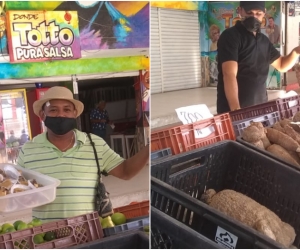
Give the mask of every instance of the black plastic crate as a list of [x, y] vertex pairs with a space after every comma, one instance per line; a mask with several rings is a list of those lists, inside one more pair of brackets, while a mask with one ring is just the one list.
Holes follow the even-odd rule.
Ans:
[[151, 160], [155, 160], [159, 159], [163, 157], [171, 156], [172, 154], [172, 152], [170, 148], [164, 148], [166, 149], [159, 150], [152, 152], [151, 153]]
[[222, 248], [214, 242], [180, 222], [155, 208], [151, 206], [151, 249], [211, 249]]
[[79, 245], [72, 248], [73, 249], [149, 249], [150, 244], [149, 243], [149, 236], [145, 233], [137, 231], [133, 232], [124, 232], [124, 233], [105, 238], [95, 241]]
[[[151, 205], [189, 226], [206, 237], [215, 240], [218, 226], [238, 237], [236, 248], [281, 248], [281, 245], [256, 231], [224, 215], [200, 201], [201, 196], [205, 189], [214, 188], [217, 192], [226, 189], [232, 189], [244, 194], [273, 211], [284, 221], [293, 226], [297, 235], [294, 243], [295, 247], [300, 247], [300, 203], [299, 199], [300, 187], [300, 172], [286, 165], [243, 145], [233, 141], [222, 141], [211, 146], [191, 151], [178, 155], [170, 157], [165, 161], [151, 164], [151, 175], [158, 178], [174, 187], [173, 188], [155, 179], [151, 181]], [[178, 209], [181, 205], [180, 214]]]
[[245, 145], [245, 146], [257, 151], [274, 159], [295, 169], [299, 171], [300, 169], [300, 167], [298, 167], [283, 160], [277, 157], [273, 154], [267, 151], [257, 147], [250, 143], [245, 141], [241, 136], [238, 136], [236, 139], [237, 142], [242, 144]]

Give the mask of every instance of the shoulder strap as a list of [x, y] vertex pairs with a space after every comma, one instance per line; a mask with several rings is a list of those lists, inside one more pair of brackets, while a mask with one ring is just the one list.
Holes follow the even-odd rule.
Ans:
[[95, 148], [95, 144], [92, 140], [90, 134], [91, 133], [87, 133], [87, 135], [90, 141], [93, 148], [95, 159], [97, 164], [98, 172], [99, 177], [101, 177], [101, 173], [102, 174], [105, 176], [109, 175], [104, 171], [101, 172], [99, 163], [97, 153]]

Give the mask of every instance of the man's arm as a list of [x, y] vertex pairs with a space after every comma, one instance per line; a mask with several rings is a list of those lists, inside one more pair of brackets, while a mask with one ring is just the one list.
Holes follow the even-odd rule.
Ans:
[[297, 47], [293, 49], [289, 55], [285, 56], [281, 56], [271, 64], [271, 65], [279, 71], [282, 72], [286, 72], [294, 66], [294, 65], [297, 61], [299, 57], [300, 51], [300, 47]]
[[225, 94], [231, 111], [238, 109], [240, 109], [240, 105], [238, 95], [238, 86], [237, 79], [238, 65], [236, 61], [227, 61], [223, 63], [222, 62], [222, 67], [224, 86]]
[[143, 169], [145, 165], [149, 162], [149, 145], [145, 146], [145, 147], [132, 157], [124, 161], [119, 165], [113, 169], [108, 174], [124, 180], [128, 180], [132, 178], [137, 174], [139, 173], [141, 169]]

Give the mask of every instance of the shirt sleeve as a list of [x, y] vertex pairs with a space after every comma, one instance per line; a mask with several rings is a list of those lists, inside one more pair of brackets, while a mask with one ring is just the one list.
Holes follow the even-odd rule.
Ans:
[[269, 44], [269, 63], [271, 64], [281, 56], [280, 53], [274, 46], [270, 41]]
[[95, 111], [93, 109], [90, 114], [90, 119], [95, 119]]
[[100, 165], [101, 169], [101, 171], [104, 171], [108, 173], [123, 162], [125, 159], [123, 158], [109, 147], [107, 143], [105, 143], [105, 144], [103, 147], [102, 164]]
[[229, 32], [229, 30], [225, 30], [221, 35], [218, 41], [217, 49], [218, 53], [218, 60], [221, 64], [227, 61], [234, 61], [238, 62], [238, 52], [240, 43], [240, 39], [238, 34], [233, 35], [233, 32]]

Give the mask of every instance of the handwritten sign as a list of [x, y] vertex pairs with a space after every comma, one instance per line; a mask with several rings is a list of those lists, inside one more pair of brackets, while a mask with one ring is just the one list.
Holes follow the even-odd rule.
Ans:
[[212, 118], [213, 116], [210, 112], [208, 108], [205, 104], [202, 104], [198, 105], [193, 105], [191, 106], [183, 107], [176, 109], [176, 112], [178, 117], [182, 122], [184, 125], [196, 122], [197, 121], [204, 120], [202, 119]]
[[10, 62], [15, 63], [54, 60], [76, 59], [81, 57], [80, 42], [78, 23], [78, 16], [76, 11], [7, 11], [7, 31], [8, 43]]
[[[179, 119], [183, 122], [184, 125], [189, 124], [205, 119], [212, 118], [213, 116], [206, 105], [205, 104], [201, 104], [199, 105], [195, 105], [184, 107], [183, 107], [176, 109], [177, 114]], [[209, 126], [209, 127], [199, 129], [195, 128], [194, 131], [194, 135], [196, 139], [199, 139], [207, 137], [215, 131], [213, 126]]]

